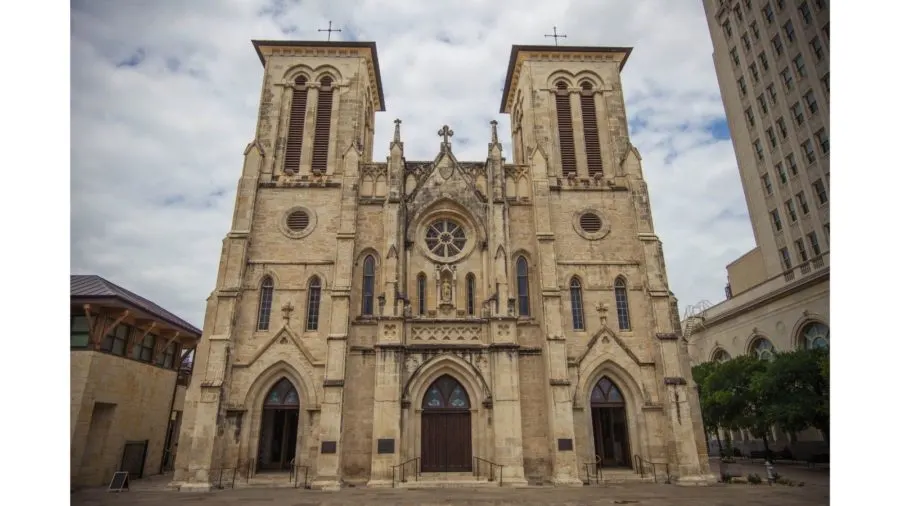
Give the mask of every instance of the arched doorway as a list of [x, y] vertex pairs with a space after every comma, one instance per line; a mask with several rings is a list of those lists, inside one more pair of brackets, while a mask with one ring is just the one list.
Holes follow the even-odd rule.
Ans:
[[604, 376], [597, 383], [591, 393], [591, 408], [595, 454], [601, 458], [603, 467], [631, 467], [626, 406], [620, 390], [609, 378]]
[[290, 470], [292, 460], [295, 458], [299, 421], [299, 399], [297, 391], [292, 383], [286, 378], [282, 378], [270, 389], [265, 398], [263, 408], [263, 412], [258, 451], [258, 470]]
[[472, 449], [470, 404], [468, 395], [460, 383], [450, 375], [443, 375], [433, 382], [427, 390], [422, 403], [421, 458], [421, 472], [463, 472], [472, 470]]

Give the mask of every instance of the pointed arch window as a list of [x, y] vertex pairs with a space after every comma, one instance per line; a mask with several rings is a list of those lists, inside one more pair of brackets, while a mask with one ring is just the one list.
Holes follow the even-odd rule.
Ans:
[[309, 281], [307, 307], [306, 330], [309, 331], [314, 331], [318, 330], [318, 325], [321, 300], [321, 282], [319, 276], [315, 276]]
[[468, 396], [462, 385], [455, 379], [448, 375], [443, 375], [433, 382], [429, 387], [423, 400], [422, 408], [428, 410], [461, 410], [470, 408], [470, 404]]
[[263, 280], [261, 284], [258, 312], [257, 325], [257, 330], [261, 331], [265, 331], [269, 330], [269, 325], [271, 313], [274, 288], [274, 283], [271, 276], [266, 276]]
[[418, 315], [424, 316], [427, 312], [427, 279], [424, 273], [420, 273], [417, 277], [417, 295]]
[[529, 286], [528, 273], [528, 263], [524, 256], [520, 256], [517, 260], [516, 266], [517, 276], [518, 312], [520, 316], [530, 316]]
[[585, 143], [588, 173], [589, 177], [601, 176], [603, 172], [599, 131], [597, 119], [597, 113], [592, 84], [586, 81], [581, 84], [582, 91], [580, 98], [583, 121], [583, 131]]
[[293, 91], [290, 112], [287, 139], [284, 158], [284, 172], [289, 173], [294, 173], [299, 172], [306, 114], [308, 93], [307, 80], [305, 76], [300, 76], [295, 79], [294, 83], [295, 87]]
[[466, 311], [467, 315], [471, 316], [475, 315], [475, 299], [476, 291], [475, 278], [474, 274], [470, 273], [466, 277]]
[[575, 149], [571, 108], [571, 100], [568, 91], [568, 87], [566, 81], [560, 80], [555, 83], [556, 91], [555, 98], [556, 102], [558, 130], [562, 171], [563, 175], [573, 174], [577, 172], [576, 165]]
[[625, 280], [620, 277], [616, 279], [614, 289], [615, 296], [617, 317], [620, 330], [631, 330], [627, 291], [627, 286]]
[[363, 270], [363, 281], [362, 314], [368, 316], [373, 315], [374, 309], [375, 270], [375, 261], [373, 255], [367, 255], [364, 261]]
[[601, 406], [610, 406], [625, 405], [624, 399], [619, 389], [608, 377], [604, 376], [597, 383], [591, 393], [591, 402], [592, 406], [600, 405]]
[[585, 330], [585, 326], [583, 308], [583, 304], [582, 289], [580, 281], [577, 277], [573, 277], [570, 282], [570, 293], [572, 317], [573, 326], [574, 330]]
[[317, 106], [312, 160], [311, 167], [313, 172], [326, 172], [330, 134], [330, 129], [333, 95], [332, 78], [328, 76], [324, 76], [320, 81], [320, 86]]
[[264, 403], [264, 408], [287, 409], [299, 407], [299, 397], [296, 389], [290, 381], [286, 378], [281, 378], [269, 391], [266, 396]]

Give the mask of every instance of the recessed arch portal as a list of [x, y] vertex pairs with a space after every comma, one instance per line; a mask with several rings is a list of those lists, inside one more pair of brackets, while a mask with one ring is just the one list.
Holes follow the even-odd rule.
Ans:
[[299, 411], [300, 403], [298, 391], [289, 379], [282, 377], [269, 389], [263, 400], [263, 414], [259, 437], [257, 464], [258, 470], [287, 470], [296, 456], [296, 450], [299, 425]]
[[625, 398], [617, 385], [608, 376], [602, 376], [592, 388], [590, 399], [591, 415], [594, 437], [594, 450], [603, 467], [631, 467], [630, 450]]
[[470, 398], [468, 393], [460, 382], [449, 374], [444, 374], [432, 382], [426, 390], [422, 403], [421, 435], [422, 439], [421, 454], [421, 472], [460, 472], [471, 471], [472, 450]]

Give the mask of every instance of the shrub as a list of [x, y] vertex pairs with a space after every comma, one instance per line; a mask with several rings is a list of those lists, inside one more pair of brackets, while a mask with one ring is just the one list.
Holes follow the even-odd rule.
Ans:
[[754, 473], [750, 473], [747, 477], [748, 482], [752, 484], [758, 484], [762, 483], [762, 479], [761, 478], [758, 474]]

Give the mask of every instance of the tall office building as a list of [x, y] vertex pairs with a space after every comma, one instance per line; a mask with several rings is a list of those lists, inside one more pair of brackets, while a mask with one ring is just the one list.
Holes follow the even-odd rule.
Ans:
[[[755, 239], [757, 246], [727, 266], [728, 278], [724, 301], [711, 306], [706, 300], [694, 306], [684, 324], [693, 363], [727, 359], [750, 352], [766, 359], [774, 350], [785, 351], [806, 347], [827, 347], [829, 342], [829, 197], [830, 193], [829, 130], [829, 0], [703, 0], [714, 50], [713, 58]], [[756, 449], [762, 442], [749, 440], [748, 434], [734, 434], [735, 446]], [[821, 439], [817, 431], [809, 430], [799, 436], [800, 442]], [[777, 448], [789, 442], [787, 437], [776, 430], [773, 434]]]

